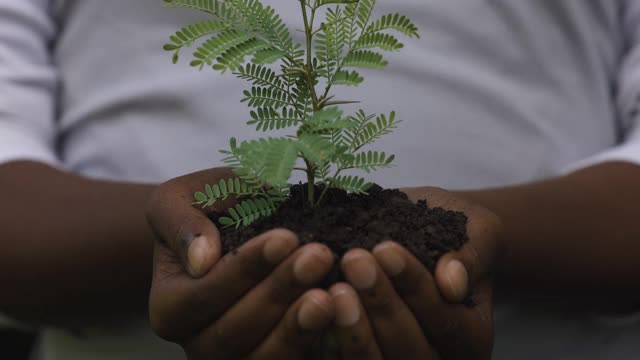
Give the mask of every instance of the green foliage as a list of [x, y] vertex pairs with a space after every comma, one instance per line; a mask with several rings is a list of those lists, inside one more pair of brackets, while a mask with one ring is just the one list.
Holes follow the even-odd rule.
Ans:
[[372, 184], [366, 182], [364, 178], [356, 176], [339, 176], [331, 179], [331, 185], [349, 192], [356, 193], [365, 193], [370, 188]]
[[242, 225], [248, 225], [261, 217], [266, 217], [271, 215], [277, 208], [277, 206], [273, 199], [267, 198], [261, 198], [257, 199], [249, 199], [242, 201], [234, 206], [229, 208], [227, 211], [231, 217], [221, 217], [219, 220], [220, 224], [224, 226], [233, 226], [238, 227]]
[[230, 178], [226, 180], [222, 179], [218, 184], [211, 185], [207, 184], [204, 192], [195, 192], [196, 205], [200, 205], [204, 208], [212, 206], [219, 201], [223, 201], [230, 197], [236, 197], [257, 196], [261, 195], [261, 189], [257, 189], [238, 178]]
[[[271, 6], [265, 6], [261, 0], [164, 0], [167, 6], [198, 10], [211, 15], [212, 19], [185, 26], [172, 35], [164, 49], [173, 53], [173, 61], [177, 63], [184, 48], [195, 47], [190, 65], [202, 69], [208, 67], [220, 72], [230, 72], [235, 76], [250, 83], [241, 100], [250, 108], [248, 124], [260, 131], [288, 131], [287, 136], [265, 138], [238, 143], [235, 138], [231, 138], [229, 150], [223, 150], [225, 164], [233, 168], [238, 177], [222, 180], [195, 193], [195, 204], [207, 208], [230, 198], [237, 199], [237, 204], [227, 210], [229, 216], [218, 219], [223, 226], [247, 225], [261, 217], [271, 215], [291, 187], [288, 182], [294, 170], [304, 170], [310, 184], [325, 183], [325, 193], [315, 196], [312, 185], [309, 189], [309, 206], [321, 204], [327, 188], [335, 187], [354, 193], [365, 193], [371, 184], [361, 177], [353, 175], [342, 175], [342, 171], [355, 170], [369, 172], [391, 166], [395, 157], [384, 152], [361, 149], [393, 131], [398, 123], [394, 111], [387, 115], [366, 114], [362, 109], [349, 116], [336, 106], [354, 102], [335, 98], [331, 93], [333, 86], [358, 86], [365, 80], [359, 69], [382, 69], [388, 64], [382, 53], [397, 51], [403, 48], [397, 33], [411, 38], [418, 37], [417, 27], [404, 15], [390, 13], [373, 20], [376, 0], [295, 0], [301, 9], [302, 27], [306, 36], [305, 45], [294, 42], [289, 30]], [[324, 14], [324, 21], [317, 21]]]

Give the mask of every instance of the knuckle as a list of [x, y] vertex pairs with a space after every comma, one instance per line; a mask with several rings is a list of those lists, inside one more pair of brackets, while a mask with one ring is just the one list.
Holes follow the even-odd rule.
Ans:
[[298, 292], [300, 292], [300, 286], [293, 276], [287, 275], [280, 272], [275, 272], [272, 276], [269, 284], [268, 297], [272, 304], [289, 304]]
[[380, 316], [384, 316], [391, 315], [394, 302], [394, 297], [390, 294], [386, 292], [375, 289], [363, 293], [363, 298], [365, 305], [368, 310], [376, 313]]
[[[237, 261], [237, 267], [240, 278], [250, 281], [252, 283], [257, 283], [264, 280], [266, 274], [265, 271], [265, 264], [261, 257], [254, 252], [247, 251], [246, 249], [238, 249], [235, 253], [231, 253], [224, 257], [225, 261]], [[230, 256], [233, 257], [231, 260]]]

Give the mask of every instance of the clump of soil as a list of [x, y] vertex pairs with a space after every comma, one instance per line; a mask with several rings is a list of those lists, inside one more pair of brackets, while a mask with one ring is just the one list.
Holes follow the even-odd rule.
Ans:
[[[392, 240], [402, 245], [412, 253], [433, 273], [438, 259], [447, 252], [461, 248], [467, 240], [466, 226], [467, 218], [464, 213], [437, 208], [430, 208], [425, 201], [420, 201], [416, 204], [410, 201], [405, 194], [396, 189], [384, 189], [377, 185], [373, 185], [366, 194], [350, 194], [338, 189], [329, 189], [323, 205], [312, 209], [308, 206], [306, 193], [307, 185], [300, 184], [292, 187], [289, 198], [281, 204], [277, 212], [270, 217], [260, 219], [247, 227], [222, 229], [223, 253], [229, 253], [252, 238], [266, 231], [277, 228], [286, 228], [296, 233], [302, 243], [318, 242], [327, 245], [339, 258], [350, 249], [356, 248], [373, 249], [378, 243], [388, 240]], [[215, 221], [225, 214], [213, 212], [208, 216]], [[316, 193], [320, 193], [323, 189], [316, 186]]]

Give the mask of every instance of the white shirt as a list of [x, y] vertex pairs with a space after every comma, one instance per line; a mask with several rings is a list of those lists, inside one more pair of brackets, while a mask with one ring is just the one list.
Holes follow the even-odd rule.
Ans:
[[[395, 109], [404, 121], [396, 132], [376, 146], [398, 156], [398, 167], [372, 175], [371, 179], [387, 186], [435, 185], [450, 188], [480, 188], [536, 180], [600, 162], [619, 160], [640, 163], [640, 132], [637, 109], [640, 90], [640, 2], [631, 0], [420, 0], [380, 1], [379, 12], [397, 12], [409, 15], [420, 28], [421, 40], [406, 40], [404, 51], [387, 56], [391, 64], [386, 71], [365, 71], [366, 83], [360, 88], [341, 89], [338, 97], [365, 101], [360, 106], [370, 112], [388, 112]], [[232, 77], [190, 69], [185, 61], [176, 67], [160, 48], [177, 28], [203, 16], [196, 13], [162, 7], [160, 0], [4, 0], [0, 2], [0, 163], [22, 158], [43, 161], [87, 176], [130, 181], [162, 181], [191, 171], [220, 165], [217, 149], [225, 148], [230, 135], [244, 139], [259, 136], [243, 123], [248, 119], [246, 106], [238, 101], [246, 84]], [[640, 353], [640, 322], [630, 317], [624, 322], [605, 322], [591, 314], [566, 314], [541, 305], [500, 305], [496, 313], [497, 339], [495, 359], [629, 359]], [[154, 339], [144, 321], [132, 321], [117, 329], [90, 329], [81, 339], [59, 330], [47, 330], [41, 349], [45, 359], [180, 359], [176, 348]], [[281, 12], [292, 28], [298, 28], [298, 8], [285, 1], [265, 0]]]

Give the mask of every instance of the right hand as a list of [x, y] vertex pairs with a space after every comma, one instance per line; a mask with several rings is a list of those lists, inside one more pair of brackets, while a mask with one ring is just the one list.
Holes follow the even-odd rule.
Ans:
[[[193, 193], [210, 183], [234, 176], [229, 169], [211, 169], [177, 178], [159, 186], [151, 200], [147, 217], [158, 238], [155, 245], [153, 278], [149, 304], [151, 327], [161, 338], [181, 344], [189, 359], [298, 359], [330, 325], [334, 317], [334, 305], [331, 297], [326, 291], [312, 288], [323, 280], [333, 266], [333, 256], [329, 249], [319, 244], [311, 244], [301, 247], [296, 236], [287, 230], [273, 230], [251, 240], [235, 251], [222, 257], [219, 231], [203, 212], [192, 205]], [[220, 204], [216, 210], [222, 210], [226, 204]]]

